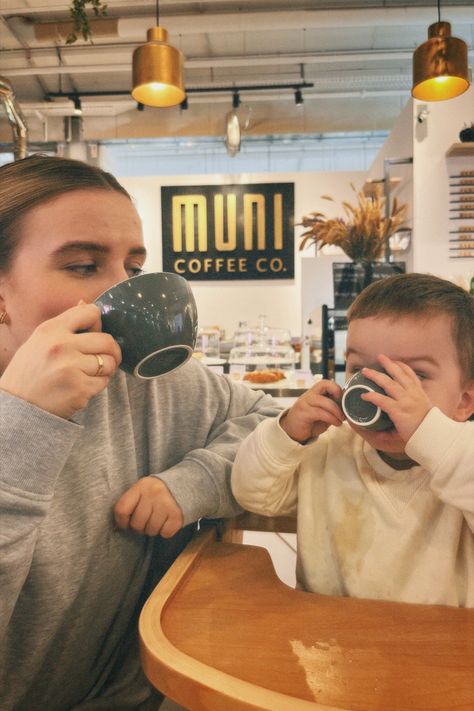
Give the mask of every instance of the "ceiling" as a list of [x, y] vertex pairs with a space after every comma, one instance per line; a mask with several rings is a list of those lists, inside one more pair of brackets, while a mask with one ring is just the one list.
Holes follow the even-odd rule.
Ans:
[[[64, 116], [74, 114], [74, 103], [66, 96], [76, 93], [81, 97], [83, 138], [91, 141], [170, 136], [223, 136], [225, 113], [232, 108], [232, 88], [266, 86], [263, 90], [241, 90], [239, 113], [247, 135], [342, 132], [389, 130], [410, 96], [411, 60], [414, 48], [426, 39], [428, 25], [437, 20], [437, 3], [422, 0], [396, 1], [308, 0], [161, 0], [159, 4], [160, 24], [169, 31], [169, 41], [185, 54], [185, 85], [188, 92], [188, 109], [174, 108], [138, 110], [130, 95], [132, 51], [146, 40], [146, 30], [156, 24], [156, 0], [109, 0], [106, 18], [91, 21], [92, 41], [66, 45], [63, 23], [68, 21], [70, 1], [52, 0], [0, 0], [0, 74], [12, 83], [18, 104], [26, 118], [30, 141], [64, 141]], [[467, 41], [472, 67], [474, 38], [474, 0], [442, 0], [441, 18], [452, 23], [453, 34]], [[304, 105], [295, 105], [293, 85], [303, 82], [313, 85], [303, 89]], [[0, 114], [0, 140], [8, 140], [9, 128], [5, 115]]]

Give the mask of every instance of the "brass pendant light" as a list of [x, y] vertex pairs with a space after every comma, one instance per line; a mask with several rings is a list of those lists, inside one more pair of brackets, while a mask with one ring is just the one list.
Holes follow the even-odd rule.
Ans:
[[438, 0], [438, 21], [428, 28], [428, 39], [415, 50], [413, 57], [413, 80], [412, 97], [424, 101], [440, 101], [450, 99], [460, 95], [469, 88], [468, 59], [467, 45], [463, 40], [451, 36], [451, 26], [449, 22], [442, 22], [440, 14], [440, 0]]
[[147, 43], [134, 50], [133, 57], [133, 82], [132, 97], [140, 104], [156, 107], [169, 107], [181, 104], [185, 97], [183, 74], [184, 57], [180, 51], [167, 43], [168, 35], [167, 30], [159, 26], [159, 0], [156, 1], [156, 16], [157, 26], [147, 30]]

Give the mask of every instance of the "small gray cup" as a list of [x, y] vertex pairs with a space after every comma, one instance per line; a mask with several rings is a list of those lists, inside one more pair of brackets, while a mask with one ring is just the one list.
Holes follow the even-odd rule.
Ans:
[[[384, 390], [372, 380], [366, 377], [359, 371], [353, 375], [343, 388], [343, 393], [341, 403], [341, 407], [348, 421], [360, 427], [376, 431], [388, 429], [393, 426], [392, 421], [385, 412], [371, 403], [361, 399], [361, 395], [370, 391], [385, 394]], [[377, 365], [370, 365], [371, 368], [385, 373], [386, 371]]]

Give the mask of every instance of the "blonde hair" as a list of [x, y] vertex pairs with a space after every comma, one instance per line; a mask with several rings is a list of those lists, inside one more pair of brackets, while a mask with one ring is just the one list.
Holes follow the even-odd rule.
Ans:
[[0, 167], [0, 273], [8, 271], [20, 239], [20, 228], [21, 220], [30, 209], [64, 193], [84, 189], [112, 190], [123, 194], [130, 199], [129, 194], [112, 175], [98, 168], [79, 161], [53, 156], [34, 155]]
[[408, 316], [419, 317], [445, 314], [451, 318], [453, 340], [457, 350], [458, 358], [464, 377], [469, 381], [474, 379], [474, 299], [467, 291], [447, 280], [427, 274], [409, 273], [384, 278], [372, 283], [361, 292], [349, 308], [347, 314], [348, 324], [353, 320], [377, 316]]

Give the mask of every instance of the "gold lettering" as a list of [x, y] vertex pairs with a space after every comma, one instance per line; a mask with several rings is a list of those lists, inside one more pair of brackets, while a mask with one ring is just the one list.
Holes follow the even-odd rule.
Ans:
[[191, 259], [188, 263], [188, 267], [189, 271], [193, 274], [195, 274], [201, 271], [201, 262], [197, 259]]
[[196, 221], [195, 212], [197, 212], [197, 228], [198, 250], [202, 252], [207, 251], [208, 246], [207, 225], [207, 201], [205, 195], [178, 195], [172, 197], [172, 233], [173, 251], [178, 252], [183, 251], [183, 211], [184, 213], [184, 227], [185, 251], [190, 252], [194, 252], [196, 248], [195, 243]]
[[220, 194], [214, 196], [214, 214], [215, 236], [215, 245], [217, 250], [222, 251], [232, 251], [236, 249], [237, 239], [236, 204], [236, 194], [231, 194], [227, 195], [227, 218], [226, 222], [227, 230], [227, 240], [225, 239], [224, 220], [224, 196]]
[[[226, 273], [247, 272], [248, 261], [247, 258], [238, 258], [233, 257], [221, 258], [205, 258], [201, 259], [193, 257], [189, 259], [179, 258], [174, 261], [174, 269], [176, 273], [183, 274], [197, 274], [201, 272], [208, 274], [216, 274], [222, 272]], [[263, 272], [269, 271], [269, 266], [268, 259], [262, 257], [257, 260], [257, 267], [258, 271]]]
[[263, 194], [254, 194], [244, 194], [244, 249], [249, 251], [253, 249], [254, 221], [253, 217], [254, 209], [254, 204], [256, 207], [256, 222], [257, 244], [257, 249], [261, 250], [265, 249], [265, 199]]
[[283, 226], [282, 203], [282, 193], [275, 193], [274, 198], [274, 248], [279, 250], [283, 249]]
[[273, 272], [279, 272], [283, 270], [283, 261], [279, 258], [272, 258], [270, 262], [270, 270]]
[[265, 267], [261, 265], [265, 264], [266, 266], [267, 259], [265, 258], [258, 258], [256, 261], [256, 265], [257, 271], [261, 272], [265, 272], [269, 270]]

